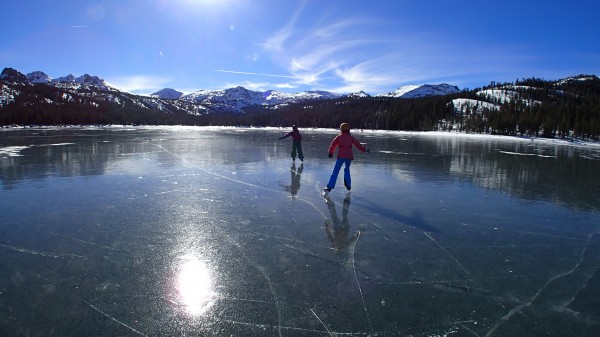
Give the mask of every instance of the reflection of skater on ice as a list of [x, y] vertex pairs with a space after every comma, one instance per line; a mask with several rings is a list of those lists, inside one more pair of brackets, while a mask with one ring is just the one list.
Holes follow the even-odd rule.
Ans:
[[284, 189], [290, 193], [293, 199], [295, 198], [300, 188], [300, 180], [303, 169], [303, 164], [301, 164], [297, 169], [295, 163], [292, 163], [292, 166], [290, 167], [291, 177], [291, 185], [287, 186], [288, 185], [282, 185]]
[[349, 234], [350, 226], [348, 223], [348, 215], [351, 199], [349, 193], [343, 201], [342, 214], [342, 219], [341, 222], [337, 214], [335, 203], [332, 201], [327, 202], [331, 217], [331, 220], [326, 220], [325, 224], [325, 228], [327, 236], [334, 246], [336, 254], [340, 254], [342, 252], [354, 241], [359, 237], [360, 233], [357, 229], [352, 235]]

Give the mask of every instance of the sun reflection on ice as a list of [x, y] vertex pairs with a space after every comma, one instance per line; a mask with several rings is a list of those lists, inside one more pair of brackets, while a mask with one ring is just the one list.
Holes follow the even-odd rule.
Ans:
[[181, 264], [177, 276], [176, 286], [182, 303], [185, 307], [187, 312], [192, 315], [203, 315], [213, 304], [214, 293], [212, 289], [212, 284], [209, 270], [206, 264], [197, 257], [193, 256], [183, 256]]

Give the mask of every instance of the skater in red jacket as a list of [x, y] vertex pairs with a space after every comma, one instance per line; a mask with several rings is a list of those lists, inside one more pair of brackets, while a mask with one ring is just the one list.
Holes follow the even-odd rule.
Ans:
[[351, 188], [350, 163], [354, 159], [352, 149], [353, 145], [362, 152], [369, 152], [368, 148], [364, 147], [360, 142], [350, 135], [350, 126], [347, 122], [340, 125], [340, 134], [335, 137], [331, 143], [328, 150], [328, 156], [332, 159], [336, 147], [339, 147], [336, 162], [328, 183], [324, 189], [324, 193], [328, 193], [335, 187], [337, 178], [342, 165], [345, 165], [344, 172], [344, 184], [349, 192]]

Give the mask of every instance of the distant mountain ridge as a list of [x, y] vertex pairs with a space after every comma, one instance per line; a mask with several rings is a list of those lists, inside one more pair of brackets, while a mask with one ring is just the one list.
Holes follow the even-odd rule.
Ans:
[[274, 90], [260, 91], [255, 91], [239, 86], [237, 87], [220, 90], [200, 90], [180, 97], [181, 100], [203, 104], [214, 105], [225, 105], [233, 107], [235, 109], [240, 109], [254, 105], [266, 105], [270, 106], [284, 104], [296, 103], [311, 100], [334, 99], [344, 96], [326, 91], [307, 91], [293, 94], [280, 92]]
[[35, 71], [25, 75], [25, 76], [28, 81], [35, 84], [40, 83], [44, 84], [59, 83], [68, 83], [90, 85], [95, 86], [101, 88], [106, 88], [110, 86], [102, 79], [97, 76], [94, 76], [87, 74], [77, 77], [71, 74], [66, 76], [54, 79], [50, 78], [47, 74], [41, 71]]
[[[296, 93], [285, 93], [274, 90], [260, 91], [255, 91], [239, 86], [237, 87], [219, 90], [199, 90], [189, 94], [176, 96], [180, 92], [167, 88], [163, 89], [152, 94], [154, 96], [166, 99], [179, 99], [202, 104], [223, 105], [227, 105], [236, 109], [240, 109], [254, 105], [275, 105], [295, 103], [312, 100], [338, 99], [343, 97], [356, 98], [373, 97], [363, 91], [343, 95], [325, 91], [307, 91]], [[458, 87], [443, 83], [438, 85], [432, 85], [410, 86], [402, 87], [395, 91], [376, 97], [418, 98], [457, 93], [461, 91]]]
[[[199, 111], [216, 112], [234, 112], [241, 113], [246, 108], [254, 106], [262, 106], [273, 107], [318, 100], [331, 100], [343, 98], [352, 98], [359, 99], [373, 96], [361, 91], [344, 95], [320, 90], [286, 93], [274, 90], [258, 91], [250, 90], [239, 86], [232, 88], [217, 90], [198, 90], [189, 94], [185, 94], [172, 88], [165, 88], [153, 93], [148, 97], [172, 101], [179, 101], [178, 105], [194, 104], [200, 107], [194, 109], [194, 113]], [[0, 80], [22, 83], [42, 84], [64, 89], [73, 90], [85, 89], [92, 90], [97, 89], [101, 91], [116, 93], [122, 93], [122, 91], [110, 85], [100, 77], [87, 74], [77, 77], [71, 74], [53, 79], [42, 71], [35, 71], [25, 75], [12, 68], [5, 68], [0, 76]], [[387, 94], [376, 96], [379, 97], [414, 98], [452, 94], [460, 91], [458, 87], [443, 83], [435, 85], [405, 86]], [[136, 95], [140, 101], [148, 100], [142, 95]], [[115, 99], [113, 94], [110, 99]], [[176, 102], [169, 102], [170, 105]]]
[[[181, 92], [171, 88], [165, 88], [151, 94], [150, 96], [165, 99], [180, 99], [192, 102], [212, 104], [230, 105], [236, 109], [240, 109], [250, 105], [273, 105], [302, 102], [306, 100], [323, 99], [335, 99], [343, 97], [372, 97], [363, 91], [343, 95], [325, 91], [307, 91], [296, 93], [284, 93], [273, 90], [261, 91], [253, 91], [240, 86], [221, 90], [201, 90], [185, 95]], [[53, 79], [42, 71], [35, 71], [25, 75], [25, 79], [31, 83], [38, 84], [38, 83], [54, 85], [58, 83], [69, 84], [78, 84], [95, 86], [101, 89], [119, 89], [109, 85], [106, 81], [99, 77], [87, 74], [77, 77], [71, 74], [66, 76]], [[432, 85], [427, 84], [418, 86], [414, 85], [404, 86], [387, 94], [377, 95], [382, 97], [415, 98], [451, 94], [461, 92], [459, 88], [442, 82], [442, 84]], [[6, 67], [3, 73], [6, 78], [18, 78], [17, 81], [24, 81], [23, 77], [16, 75], [19, 71]]]

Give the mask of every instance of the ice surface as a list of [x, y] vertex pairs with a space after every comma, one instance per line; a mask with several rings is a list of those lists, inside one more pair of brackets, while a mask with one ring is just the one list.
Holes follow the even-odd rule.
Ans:
[[335, 163], [325, 155], [335, 131], [302, 129], [305, 163], [290, 160], [291, 141], [277, 139], [289, 129], [179, 128], [175, 127], [125, 128], [20, 129], [0, 132], [0, 157], [0, 335], [86, 335], [103, 336], [150, 335], [317, 336], [417, 336], [596, 335], [599, 330], [600, 260], [600, 147], [531, 140], [424, 134], [354, 131], [354, 135], [371, 148], [371, 154], [356, 153], [351, 168], [353, 185], [348, 196], [340, 180], [328, 204], [320, 193]]

